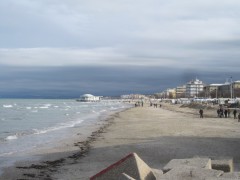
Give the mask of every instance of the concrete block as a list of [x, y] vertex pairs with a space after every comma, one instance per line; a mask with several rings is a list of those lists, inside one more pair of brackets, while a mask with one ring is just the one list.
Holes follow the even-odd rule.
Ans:
[[206, 178], [206, 180], [238, 180], [240, 179], [230, 178], [216, 177], [218, 178]]
[[121, 180], [137, 180], [124, 173], [122, 173]]
[[163, 172], [165, 173], [174, 168], [180, 166], [184, 165], [196, 167], [201, 168], [209, 169], [213, 168], [211, 166], [211, 159], [207, 158], [191, 158], [189, 159], [173, 159], [163, 168]]
[[234, 171], [233, 160], [234, 159], [215, 159], [213, 160], [212, 161], [212, 169], [221, 170], [225, 172], [232, 172]]
[[227, 178], [233, 178], [240, 179], [240, 172], [231, 172], [229, 173], [225, 173], [220, 177]]
[[165, 174], [164, 175], [164, 179], [169, 180], [205, 180], [206, 178], [215, 177], [220, 177], [224, 172], [222, 171], [210, 169], [200, 168], [191, 166], [181, 165], [183, 166], [179, 166], [175, 167], [169, 171]]
[[159, 169], [153, 169], [152, 167], [152, 171], [156, 179], [161, 179], [163, 176], [163, 171]]
[[90, 180], [121, 180], [121, 177], [123, 177], [123, 173], [124, 173], [133, 178], [139, 180], [154, 180], [156, 179], [150, 167], [135, 153], [131, 153], [122, 159], [103, 170], [90, 178]]

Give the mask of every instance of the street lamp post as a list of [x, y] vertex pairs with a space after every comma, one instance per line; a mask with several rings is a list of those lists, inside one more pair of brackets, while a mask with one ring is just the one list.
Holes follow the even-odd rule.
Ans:
[[218, 92], [218, 87], [216, 87], [216, 100], [217, 98], [217, 92], [218, 94], [217, 90]]
[[232, 77], [230, 77], [231, 81], [230, 83], [230, 87], [231, 99], [232, 101], [233, 96], [233, 92], [232, 81]]

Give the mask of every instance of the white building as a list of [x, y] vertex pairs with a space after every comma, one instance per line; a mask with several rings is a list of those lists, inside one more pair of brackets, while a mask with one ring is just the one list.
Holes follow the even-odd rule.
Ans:
[[183, 86], [177, 86], [176, 91], [176, 98], [184, 98], [186, 95], [186, 85], [181, 85]]
[[95, 102], [100, 101], [102, 96], [95, 96], [91, 94], [85, 94], [81, 96], [79, 97], [81, 98], [77, 99], [77, 101], [84, 102]]
[[198, 97], [199, 94], [202, 90], [203, 92], [203, 89], [204, 85], [202, 81], [201, 81], [196, 78], [196, 79], [191, 81], [186, 84], [186, 97]]

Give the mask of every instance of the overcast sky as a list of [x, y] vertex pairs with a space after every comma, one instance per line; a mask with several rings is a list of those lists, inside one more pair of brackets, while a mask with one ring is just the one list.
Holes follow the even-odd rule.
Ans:
[[30, 94], [34, 96], [50, 95], [62, 96], [71, 94], [76, 95], [90, 92], [100, 95], [118, 95], [124, 93], [152, 93], [160, 91], [167, 87], [171, 88], [197, 77], [207, 83], [222, 83], [232, 75], [234, 80], [240, 80], [240, 0], [171, 0], [167, 1], [159, 0], [50, 0], [8, 0], [0, 2], [0, 83], [1, 87], [0, 97], [11, 96], [17, 97], [23, 94]]

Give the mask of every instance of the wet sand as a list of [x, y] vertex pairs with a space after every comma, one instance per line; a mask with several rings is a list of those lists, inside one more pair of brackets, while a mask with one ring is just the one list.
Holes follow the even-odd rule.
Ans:
[[199, 109], [182, 108], [178, 105], [173, 105], [163, 104], [163, 108], [154, 108], [147, 105], [143, 107], [132, 108], [108, 118], [104, 126], [95, 131], [84, 141], [77, 141], [72, 144], [77, 150], [58, 153], [50, 153], [40, 162], [26, 162], [18, 164], [16, 168], [9, 168], [1, 178], [2, 179], [63, 179], [61, 180], [87, 179], [108, 166], [130, 153], [135, 152], [152, 168], [160, 169], [169, 161], [174, 158], [190, 158], [194, 156], [226, 156], [233, 157], [235, 165], [235, 169], [239, 171], [240, 155], [239, 151], [240, 147], [240, 123], [232, 118], [216, 118], [216, 112], [214, 108], [209, 108], [204, 111], [205, 118], [200, 119], [198, 113]]

